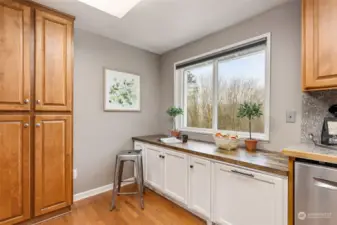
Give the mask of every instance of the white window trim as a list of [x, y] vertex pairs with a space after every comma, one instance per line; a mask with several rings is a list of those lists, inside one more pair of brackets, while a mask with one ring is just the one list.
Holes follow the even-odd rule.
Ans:
[[[180, 70], [176, 70], [176, 65], [191, 61], [210, 55], [223, 51], [254, 42], [259, 40], [266, 39], [266, 57], [265, 80], [265, 98], [264, 105], [265, 103], [264, 112], [264, 134], [258, 133], [252, 133], [252, 138], [265, 141], [269, 141], [270, 133], [270, 91], [271, 59], [271, 33], [267, 33], [230, 45], [226, 46], [222, 48], [216, 49], [203, 54], [196, 56], [174, 63], [174, 104], [175, 106], [183, 108], [186, 113], [186, 106], [182, 104], [186, 101], [184, 101], [184, 97], [186, 97], [186, 93], [182, 93], [185, 89], [183, 88], [184, 80], [183, 82], [184, 77], [180, 72]], [[221, 132], [232, 134], [238, 134], [240, 138], [249, 138], [249, 132], [241, 132], [209, 129], [199, 128], [185, 127], [183, 123], [186, 119], [187, 115], [185, 112], [183, 117], [176, 117], [176, 122], [177, 128], [181, 131], [204, 134], [213, 134], [220, 131]], [[214, 85], [217, 80], [217, 73], [214, 73], [213, 87], [214, 87], [213, 94], [213, 101], [217, 103], [217, 85]], [[217, 105], [218, 104], [213, 104], [213, 118], [217, 118]], [[213, 120], [212, 127], [216, 127], [216, 120]], [[218, 66], [213, 66], [213, 69], [216, 70]]]

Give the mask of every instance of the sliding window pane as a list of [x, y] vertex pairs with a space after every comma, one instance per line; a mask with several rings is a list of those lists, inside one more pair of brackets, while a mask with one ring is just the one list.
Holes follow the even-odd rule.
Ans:
[[[247, 119], [241, 119], [237, 118], [237, 112], [240, 104], [244, 102], [254, 102], [263, 104], [263, 108], [264, 110], [265, 77], [265, 60], [266, 62], [265, 46], [258, 47], [260, 48], [247, 50], [220, 59], [218, 65], [218, 129], [223, 130], [240, 131], [244, 132], [249, 131]], [[264, 133], [264, 119], [262, 115], [261, 119], [257, 119], [252, 122], [252, 132], [260, 133]]]
[[186, 111], [186, 127], [203, 128], [212, 128], [212, 118], [213, 96], [212, 84], [213, 70], [213, 63], [204, 63], [204, 64], [192, 67], [184, 70], [185, 86], [185, 90]]

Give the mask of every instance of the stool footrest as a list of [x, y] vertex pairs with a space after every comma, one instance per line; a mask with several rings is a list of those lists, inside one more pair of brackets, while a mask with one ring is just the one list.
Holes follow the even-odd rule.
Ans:
[[119, 192], [116, 194], [121, 195], [136, 195], [140, 193], [138, 192]]
[[121, 183], [135, 183], [135, 180], [123, 180], [125, 181], [121, 181]]

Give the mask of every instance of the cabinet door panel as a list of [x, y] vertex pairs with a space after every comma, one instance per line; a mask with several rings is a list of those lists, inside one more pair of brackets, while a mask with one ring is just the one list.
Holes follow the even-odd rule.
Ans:
[[41, 215], [70, 205], [72, 201], [72, 124], [72, 120], [71, 116], [65, 115], [53, 116], [55, 115], [41, 115], [36, 116], [35, 129], [35, 216]]
[[151, 186], [157, 190], [159, 191], [163, 191], [163, 177], [164, 175], [163, 170], [163, 166], [164, 160], [159, 156], [163, 155], [162, 151], [158, 148], [151, 146], [147, 146], [146, 149], [146, 176], [146, 182]]
[[0, 110], [30, 110], [30, 105], [29, 101], [30, 97], [30, 69], [31, 39], [30, 41], [31, 33], [31, 8], [15, 2], [0, 0], [0, 78]]
[[165, 178], [164, 184], [164, 188], [165, 194], [174, 199], [182, 203], [187, 204], [187, 185], [188, 179], [187, 175], [188, 171], [188, 166], [187, 155], [176, 152], [170, 151], [165, 151], [165, 161], [164, 180]]
[[28, 127], [29, 121], [29, 116], [22, 116], [0, 115], [0, 225], [7, 225], [20, 222], [29, 219], [30, 215], [30, 139], [30, 128]]
[[213, 200], [214, 204], [213, 208], [214, 212], [214, 218], [216, 223], [224, 225], [245, 225], [249, 224], [268, 225], [283, 225], [287, 223], [284, 220], [283, 202], [282, 195], [283, 187], [281, 179], [244, 170], [216, 163], [214, 170], [214, 187]]
[[[146, 153], [145, 144], [137, 141], [135, 142], [134, 143], [134, 150], [142, 150], [142, 157], [143, 167], [143, 171], [144, 183], [146, 180], [146, 167], [145, 169], [146, 163]], [[137, 174], [136, 165], [135, 167], [134, 165], [134, 175], [136, 178]]]
[[322, 89], [326, 88], [337, 87], [337, 45], [334, 43], [337, 38], [337, 32], [335, 32], [337, 24], [337, 1], [333, 0], [302, 0], [303, 8], [302, 18], [303, 26], [303, 87], [308, 90], [313, 89]]
[[36, 90], [36, 110], [41, 111], [71, 111], [72, 107], [72, 39], [73, 33], [72, 26], [72, 22], [60, 17], [36, 9]]
[[189, 190], [190, 195], [189, 200], [189, 208], [206, 218], [210, 218], [211, 198], [211, 172], [210, 161], [196, 157], [192, 156], [190, 158], [190, 175], [189, 179], [190, 179], [189, 185], [190, 191]]

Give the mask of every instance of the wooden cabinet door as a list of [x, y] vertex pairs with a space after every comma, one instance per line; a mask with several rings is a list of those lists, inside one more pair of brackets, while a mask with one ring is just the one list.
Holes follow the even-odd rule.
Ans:
[[165, 150], [164, 167], [164, 193], [175, 200], [183, 204], [187, 204], [187, 198], [188, 186], [187, 188], [188, 180], [188, 160], [186, 154], [181, 153], [172, 151]]
[[260, 225], [283, 225], [287, 224], [285, 213], [287, 213], [284, 206], [287, 196], [284, 192], [284, 186], [281, 178], [266, 175], [239, 168], [216, 163], [214, 165], [213, 204], [214, 222], [218, 224], [231, 225], [245, 225], [249, 224]]
[[210, 161], [195, 156], [191, 156], [190, 159], [189, 194], [189, 208], [199, 215], [206, 219], [210, 219], [211, 207], [211, 165]]
[[337, 33], [336, 29], [337, 25], [337, 0], [303, 0], [302, 3], [302, 43], [303, 63], [302, 67], [303, 77], [303, 90], [337, 88], [337, 46], [336, 42], [337, 38]]
[[68, 115], [38, 115], [35, 119], [35, 217], [71, 205], [72, 201], [72, 117]]
[[21, 110], [30, 110], [30, 79], [31, 74], [30, 72], [31, 66], [30, 68], [31, 43], [31, 8], [13, 1], [0, 0], [0, 110], [8, 110], [12, 111]]
[[72, 111], [72, 95], [73, 60], [72, 62], [73, 54], [73, 22], [63, 18], [47, 12], [36, 10], [36, 21], [35, 34], [36, 36], [35, 51], [36, 59], [35, 57], [36, 78], [35, 82], [36, 86], [35, 101], [35, 109], [39, 111]]
[[163, 152], [160, 148], [153, 146], [148, 145], [146, 148], [146, 174], [145, 179], [146, 183], [150, 185], [150, 186], [158, 191], [163, 192], [164, 170], [163, 171], [164, 159], [160, 157], [163, 156]]
[[29, 116], [4, 115], [0, 115], [0, 225], [9, 225], [23, 221], [30, 218], [30, 140]]

